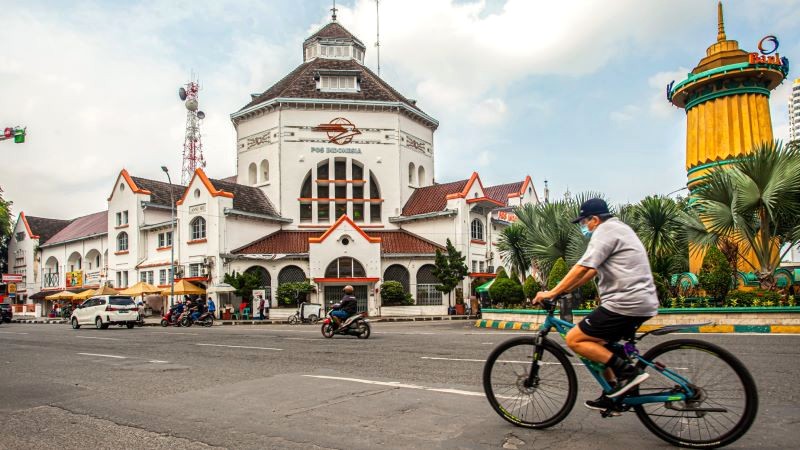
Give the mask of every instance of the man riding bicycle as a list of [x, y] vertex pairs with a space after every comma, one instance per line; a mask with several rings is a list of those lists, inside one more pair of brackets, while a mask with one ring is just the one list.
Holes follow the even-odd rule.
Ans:
[[613, 388], [610, 393], [601, 395], [598, 399], [586, 401], [585, 405], [592, 409], [605, 410], [613, 406], [612, 398], [616, 398], [647, 379], [649, 375], [632, 365], [626, 360], [608, 350], [604, 345], [632, 336], [640, 325], [657, 314], [658, 300], [646, 250], [633, 230], [610, 213], [606, 202], [598, 198], [588, 200], [581, 205], [579, 216], [571, 222], [580, 224], [583, 235], [590, 238], [586, 252], [560, 283], [551, 290], [539, 292], [534, 300], [535, 304], [573, 291], [597, 276], [601, 304], [566, 334], [566, 343], [574, 352], [590, 360], [607, 365], [605, 376]]

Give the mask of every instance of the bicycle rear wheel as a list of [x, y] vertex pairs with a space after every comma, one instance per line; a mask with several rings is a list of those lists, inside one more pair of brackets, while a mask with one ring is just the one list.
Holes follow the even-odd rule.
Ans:
[[562, 421], [569, 413], [575, 404], [577, 393], [577, 380], [574, 370], [562, 348], [544, 338], [541, 347], [542, 355], [538, 363], [538, 376], [533, 386], [526, 387], [525, 383], [534, 363], [535, 337], [526, 336], [511, 339], [499, 345], [489, 356], [484, 367], [483, 378], [484, 390], [493, 409], [504, 419], [515, 425], [539, 429], [550, 427]]
[[[745, 434], [755, 419], [758, 407], [758, 396], [755, 382], [746, 367], [731, 353], [716, 345], [698, 340], [680, 339], [662, 343], [648, 351], [642, 358], [662, 364], [668, 369], [688, 380], [696, 395], [688, 401], [646, 404], [635, 406], [637, 417], [656, 436], [674, 445], [692, 448], [714, 448], [729, 445]], [[683, 392], [680, 387], [664, 376], [652, 376], [639, 387], [639, 394], [644, 395], [666, 391]], [[720, 409], [726, 411], [684, 411], [692, 409]]]

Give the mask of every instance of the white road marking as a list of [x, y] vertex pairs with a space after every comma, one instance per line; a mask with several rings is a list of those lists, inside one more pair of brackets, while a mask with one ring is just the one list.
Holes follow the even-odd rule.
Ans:
[[153, 331], [149, 332], [145, 332], [148, 334], [159, 334], [180, 335], [189, 335], [196, 336], [200, 334], [196, 333], [193, 333], [177, 332], [157, 331]]
[[0, 331], [0, 334], [13, 334], [26, 335], [30, 333], [22, 332], [14, 332], [4, 331]]
[[282, 351], [284, 349], [276, 348], [265, 347], [245, 346], [228, 345], [212, 344], [198, 343], [194, 345], [203, 346], [221, 347], [230, 348], [255, 349], [264, 350]]
[[118, 338], [101, 337], [81, 336], [74, 336], [77, 338], [89, 339], [108, 340], [123, 340]]
[[481, 345], [493, 345], [493, 343], [491, 342], [482, 342]]
[[102, 357], [118, 359], [126, 359], [128, 358], [124, 356], [112, 355], [101, 354], [87, 353], [76, 353], [80, 355], [91, 356]]
[[316, 375], [302, 375], [306, 377], [354, 382], [358, 383], [375, 385], [399, 388], [411, 389], [445, 393], [469, 396], [475, 396], [482, 397], [486, 395], [482, 392], [478, 392], [445, 388], [436, 388], [410, 384], [406, 384], [398, 382], [385, 382], [370, 380], [351, 378]]
[[290, 337], [286, 337], [282, 339], [288, 340], [292, 340], [311, 341], [318, 341], [321, 339], [305, 338], [298, 338]]
[[[463, 359], [457, 358], [435, 357], [424, 357], [424, 356], [420, 359], [437, 360], [457, 361], [474, 362], [486, 362], [486, 359]], [[501, 360], [497, 360], [497, 362], [508, 363], [513, 363], [530, 364], [531, 361], [502, 360]], [[559, 365], [562, 363], [556, 362], [540, 362], [540, 364], [545, 365]], [[583, 366], [583, 363], [573, 363], [573, 365], [578, 366]]]
[[152, 363], [169, 363], [168, 361], [158, 360], [150, 360], [147, 362]]

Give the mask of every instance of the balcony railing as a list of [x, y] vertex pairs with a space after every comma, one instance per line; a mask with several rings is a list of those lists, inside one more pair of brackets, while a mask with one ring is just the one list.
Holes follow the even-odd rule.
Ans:
[[42, 280], [42, 287], [45, 288], [58, 287], [61, 285], [60, 281], [59, 273], [44, 273]]

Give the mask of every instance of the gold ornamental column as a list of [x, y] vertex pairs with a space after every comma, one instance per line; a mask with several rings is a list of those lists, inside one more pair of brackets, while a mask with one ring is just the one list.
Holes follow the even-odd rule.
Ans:
[[[737, 41], [727, 39], [724, 28], [722, 4], [718, 2], [718, 28], [717, 41], [706, 50], [706, 55], [685, 79], [678, 84], [670, 83], [667, 90], [667, 97], [672, 104], [685, 110], [687, 119], [686, 157], [687, 185], [690, 191], [694, 191], [712, 168], [729, 164], [751, 153], [757, 145], [773, 139], [769, 102], [770, 93], [784, 80], [788, 73], [788, 60], [773, 52], [777, 49], [777, 39], [771, 36], [763, 39], [759, 46], [760, 53], [749, 53], [740, 49]], [[702, 263], [702, 257], [698, 255], [691, 259], [690, 265], [692, 273], [698, 273]], [[775, 48], [764, 49], [762, 44], [766, 42]]]

